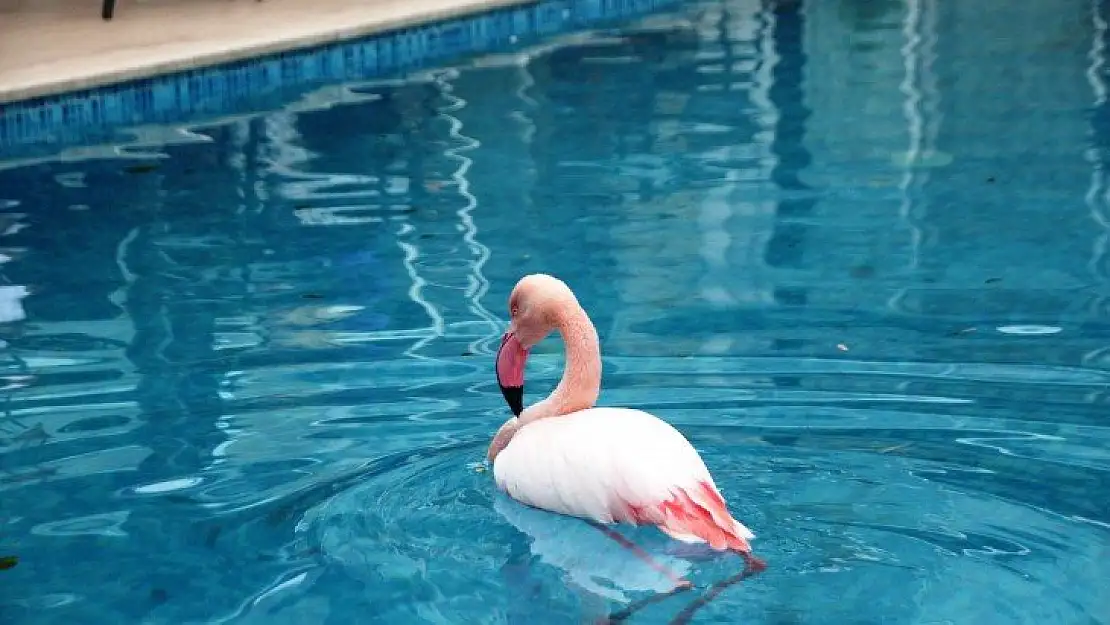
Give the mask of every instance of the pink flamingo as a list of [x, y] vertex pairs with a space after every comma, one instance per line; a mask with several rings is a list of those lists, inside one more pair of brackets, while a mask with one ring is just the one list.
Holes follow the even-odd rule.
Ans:
[[[601, 365], [599, 342], [595, 327], [569, 287], [560, 280], [542, 273], [524, 276], [513, 289], [509, 303], [511, 322], [496, 357], [496, 373], [501, 390], [514, 415], [495, 434], [487, 453], [498, 488], [525, 505], [584, 519], [594, 524], [660, 570], [644, 552], [600, 524], [619, 522], [655, 526], [676, 541], [707, 544], [715, 550], [736, 552], [745, 559], [747, 575], [763, 570], [766, 565], [751, 554], [752, 531], [732, 517], [704, 462], [686, 438], [671, 425], [646, 412], [627, 408], [593, 407], [600, 393]], [[566, 349], [566, 367], [560, 383], [547, 398], [524, 409], [523, 402], [524, 368], [530, 349], [554, 330], [560, 331]], [[689, 581], [670, 575], [677, 587], [690, 587]]]

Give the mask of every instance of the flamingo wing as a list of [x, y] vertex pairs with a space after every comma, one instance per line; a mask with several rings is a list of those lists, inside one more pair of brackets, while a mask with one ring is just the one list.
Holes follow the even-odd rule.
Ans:
[[538, 420], [520, 429], [493, 463], [496, 484], [511, 497], [529, 506], [604, 523], [621, 522], [656, 525], [672, 538], [685, 542], [708, 542], [713, 549], [750, 552], [749, 540], [755, 535], [731, 516], [706, 466], [692, 445], [671, 425], [643, 411], [619, 408], [593, 408], [562, 416]]

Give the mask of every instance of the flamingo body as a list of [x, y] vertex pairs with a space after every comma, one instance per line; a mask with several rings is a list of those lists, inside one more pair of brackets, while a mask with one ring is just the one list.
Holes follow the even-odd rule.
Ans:
[[654, 525], [673, 538], [684, 542], [705, 542], [715, 549], [751, 552], [749, 541], [755, 534], [731, 516], [703, 460], [684, 436], [668, 423], [646, 412], [624, 408], [594, 407], [528, 423], [515, 432], [507, 446], [495, 457], [493, 471], [497, 486], [514, 499], [529, 506], [602, 523], [624, 522], [639, 525]]
[[[708, 543], [714, 550], [738, 552], [753, 572], [766, 566], [751, 554], [752, 532], [732, 517], [700, 455], [673, 426], [644, 411], [624, 408], [594, 407], [600, 392], [602, 366], [599, 337], [592, 322], [566, 283], [545, 274], [532, 274], [519, 280], [509, 297], [510, 326], [503, 336], [495, 361], [495, 371], [501, 392], [514, 415], [495, 434], [487, 451], [497, 486], [515, 500], [532, 507], [605, 524], [616, 522], [655, 526], [677, 541]], [[545, 399], [524, 407], [524, 374], [530, 350], [553, 331], [559, 331], [565, 346], [566, 362], [560, 383]], [[624, 539], [612, 534], [613, 539], [623, 544]]]

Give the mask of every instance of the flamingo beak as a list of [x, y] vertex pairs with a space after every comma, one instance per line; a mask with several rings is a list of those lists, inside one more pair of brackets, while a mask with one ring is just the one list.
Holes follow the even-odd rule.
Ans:
[[523, 395], [524, 371], [529, 352], [512, 332], [507, 332], [503, 337], [496, 359], [496, 373], [500, 390], [514, 415], [519, 417], [523, 410]]

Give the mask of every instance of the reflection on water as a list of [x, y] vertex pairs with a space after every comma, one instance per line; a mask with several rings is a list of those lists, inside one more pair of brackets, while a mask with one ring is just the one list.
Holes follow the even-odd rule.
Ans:
[[[550, 271], [569, 280], [600, 329], [607, 364], [602, 403], [651, 409], [689, 434], [773, 567], [767, 574], [725, 592], [694, 618], [735, 622], [1094, 622], [1110, 609], [1099, 593], [1110, 551], [1107, 408], [1110, 404], [1110, 212], [1105, 174], [1110, 146], [1106, 77], [1107, 7], [1077, 1], [1007, 5], [1005, 21], [983, 6], [929, 0], [813, 3], [703, 0], [616, 31], [582, 34], [397, 80], [326, 87], [269, 114], [215, 120], [190, 128], [140, 128], [133, 146], [74, 146], [55, 158], [0, 163], [0, 556], [19, 555], [19, 565], [4, 571], [0, 618], [11, 623], [566, 623], [599, 616], [663, 588], [664, 580], [589, 526], [527, 510], [499, 496], [476, 462], [505, 411], [493, 382], [491, 347], [501, 332], [507, 291], [523, 272]], [[737, 570], [737, 561], [679, 548], [646, 529], [631, 536], [703, 587]], [[528, 378], [535, 398], [555, 383], [563, 365], [556, 340], [537, 347]], [[679, 595], [646, 608], [635, 618], [667, 623], [691, 598]]]

